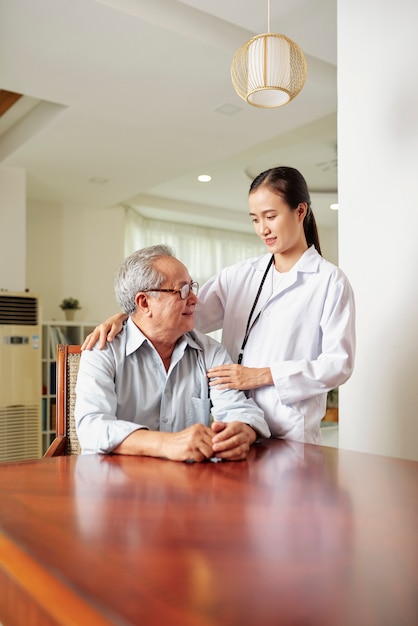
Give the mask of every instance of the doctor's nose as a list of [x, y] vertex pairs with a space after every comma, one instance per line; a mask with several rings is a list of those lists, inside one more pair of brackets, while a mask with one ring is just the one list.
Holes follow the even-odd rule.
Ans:
[[266, 223], [268, 222], [263, 220], [259, 222], [258, 228], [259, 232], [261, 235], [266, 234], [270, 232], [270, 228], [268, 223]]

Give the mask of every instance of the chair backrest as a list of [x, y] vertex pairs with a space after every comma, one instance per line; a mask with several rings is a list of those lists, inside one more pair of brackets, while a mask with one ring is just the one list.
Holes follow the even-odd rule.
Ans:
[[44, 456], [76, 455], [81, 452], [80, 446], [76, 432], [74, 416], [75, 398], [75, 388], [81, 354], [81, 345], [76, 345], [58, 344], [57, 348], [56, 365], [56, 437]]

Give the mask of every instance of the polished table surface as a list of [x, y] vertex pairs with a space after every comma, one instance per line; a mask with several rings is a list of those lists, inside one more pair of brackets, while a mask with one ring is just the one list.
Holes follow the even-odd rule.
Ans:
[[244, 462], [189, 464], [149, 458], [90, 455], [0, 464], [0, 622], [19, 626], [61, 624], [77, 626], [106, 624], [180, 626], [329, 626], [416, 626], [418, 622], [418, 463], [312, 445], [273, 440], [255, 445]]

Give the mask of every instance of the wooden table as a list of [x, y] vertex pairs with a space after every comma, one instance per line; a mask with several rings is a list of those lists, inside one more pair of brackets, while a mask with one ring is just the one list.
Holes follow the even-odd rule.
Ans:
[[20, 626], [57, 624], [87, 626], [107, 624], [173, 626], [416, 626], [418, 622], [418, 463], [312, 445], [273, 440], [254, 446], [247, 462], [188, 464], [155, 459], [96, 455], [0, 464], [0, 623]]

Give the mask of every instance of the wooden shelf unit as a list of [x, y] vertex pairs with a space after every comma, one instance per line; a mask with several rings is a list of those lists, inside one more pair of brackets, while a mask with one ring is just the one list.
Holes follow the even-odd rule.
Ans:
[[97, 326], [97, 322], [69, 321], [54, 320], [42, 322], [42, 449], [44, 454], [55, 436], [56, 428], [55, 420], [56, 418], [56, 397], [55, 393], [56, 357], [56, 346], [58, 343], [81, 344], [87, 335]]

